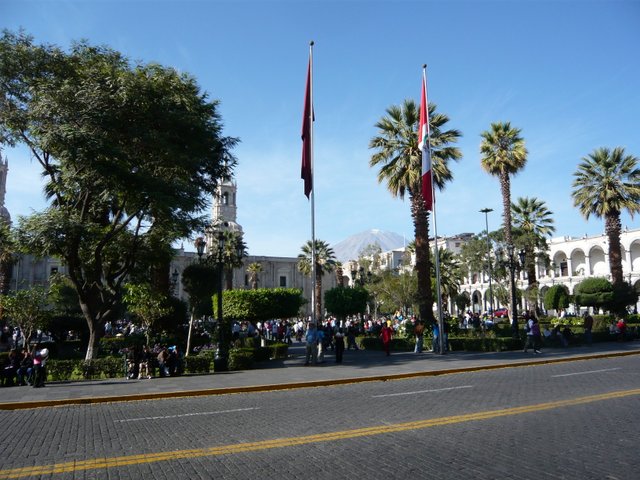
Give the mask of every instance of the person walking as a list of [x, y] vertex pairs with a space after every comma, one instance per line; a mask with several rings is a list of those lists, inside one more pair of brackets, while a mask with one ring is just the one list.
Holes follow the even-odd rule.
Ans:
[[335, 348], [335, 353], [336, 363], [342, 363], [343, 355], [345, 347], [343, 329], [340, 327], [334, 336]]
[[383, 327], [381, 331], [380, 336], [386, 356], [390, 356], [390, 346], [393, 335], [393, 330], [390, 325], [391, 321], [387, 321]]
[[592, 335], [593, 321], [593, 317], [587, 312], [585, 312], [584, 317], [584, 321], [583, 325], [584, 329], [584, 336], [587, 346], [592, 346]]
[[316, 324], [309, 322], [307, 327], [307, 331], [305, 337], [306, 343], [306, 347], [305, 366], [309, 366], [311, 361], [315, 365], [317, 362], [317, 348], [318, 338]]
[[420, 353], [423, 351], [424, 333], [424, 325], [422, 321], [418, 320], [415, 325], [414, 329], [415, 339], [415, 346], [414, 353]]
[[540, 338], [540, 329], [539, 324], [536, 318], [527, 314], [525, 317], [525, 323], [524, 327], [526, 334], [526, 339], [525, 346], [523, 352], [527, 353], [529, 347], [533, 348], [535, 355], [540, 353], [538, 342]]

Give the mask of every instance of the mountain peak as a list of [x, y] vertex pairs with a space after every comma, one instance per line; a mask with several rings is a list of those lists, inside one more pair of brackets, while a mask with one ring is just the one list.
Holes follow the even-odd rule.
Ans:
[[357, 260], [362, 250], [370, 245], [378, 245], [383, 252], [403, 247], [406, 243], [405, 238], [397, 233], [384, 231], [377, 229], [371, 229], [353, 235], [337, 243], [333, 247], [337, 260], [341, 262], [346, 262], [350, 260]]

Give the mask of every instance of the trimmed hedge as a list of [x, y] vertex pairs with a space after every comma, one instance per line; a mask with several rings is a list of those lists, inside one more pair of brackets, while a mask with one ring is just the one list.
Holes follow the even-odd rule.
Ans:
[[207, 355], [199, 356], [192, 356], [184, 357], [183, 360], [184, 369], [185, 373], [209, 373], [211, 370], [211, 362], [212, 358]]
[[254, 360], [254, 350], [247, 348], [234, 348], [229, 351], [228, 368], [230, 371], [245, 370], [249, 369], [253, 366]]
[[[383, 348], [382, 341], [378, 338], [369, 336], [367, 337], [357, 337], [356, 340], [358, 347], [367, 350], [382, 350]], [[394, 338], [391, 340], [390, 349], [392, 351], [412, 351], [415, 346], [415, 342], [413, 338]]]

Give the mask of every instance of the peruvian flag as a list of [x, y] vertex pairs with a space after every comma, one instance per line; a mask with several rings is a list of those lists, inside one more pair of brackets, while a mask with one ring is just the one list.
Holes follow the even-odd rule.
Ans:
[[422, 194], [424, 201], [425, 208], [428, 212], [433, 210], [433, 204], [434, 200], [433, 195], [431, 155], [429, 141], [429, 119], [427, 95], [426, 82], [426, 71], [423, 69], [423, 78], [421, 95], [420, 114], [419, 133], [418, 131], [419, 142], [418, 146], [422, 153]]

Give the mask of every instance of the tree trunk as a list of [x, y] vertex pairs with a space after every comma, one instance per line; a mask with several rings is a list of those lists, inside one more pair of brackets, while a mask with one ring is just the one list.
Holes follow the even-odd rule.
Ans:
[[533, 248], [527, 247], [525, 250], [525, 258], [527, 275], [528, 285], [529, 288], [537, 287], [538, 283], [536, 273], [536, 258], [535, 253]]
[[609, 262], [612, 281], [613, 285], [619, 285], [623, 283], [622, 257], [620, 240], [621, 228], [620, 213], [616, 211], [610, 211], [605, 217], [605, 231], [608, 237], [609, 249]]
[[429, 219], [428, 212], [425, 210], [423, 198], [420, 194], [410, 195], [412, 217], [414, 222], [415, 240], [416, 260], [415, 269], [417, 273], [419, 312], [419, 318], [428, 324], [432, 324], [435, 321], [433, 313], [433, 297], [431, 285], [430, 266], [429, 229]]
[[511, 211], [510, 188], [510, 178], [508, 173], [503, 173], [500, 177], [500, 181], [503, 204], [503, 223], [505, 238], [506, 245], [512, 245], [512, 226]]

